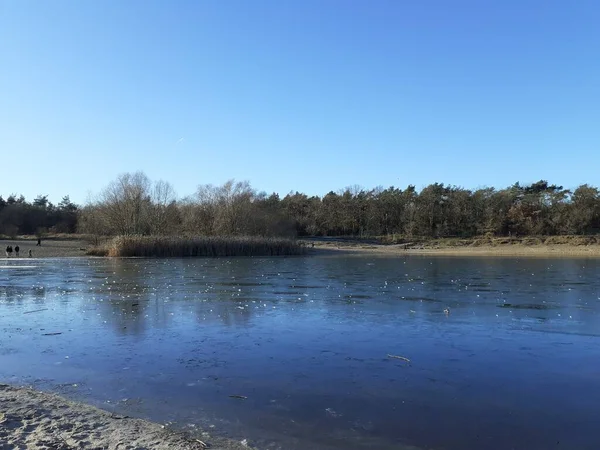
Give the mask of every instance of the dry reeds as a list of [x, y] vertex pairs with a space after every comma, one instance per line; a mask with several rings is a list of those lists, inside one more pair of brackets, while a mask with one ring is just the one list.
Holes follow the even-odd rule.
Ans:
[[245, 237], [198, 237], [194, 238], [155, 236], [118, 236], [103, 246], [94, 248], [88, 251], [88, 255], [95, 256], [126, 257], [221, 257], [244, 256], [291, 256], [304, 254], [306, 250], [304, 246], [294, 240], [279, 238]]
[[109, 250], [108, 244], [101, 244], [103, 245], [99, 245], [92, 247], [88, 248], [86, 251], [86, 255], [91, 256], [105, 257], [108, 256]]

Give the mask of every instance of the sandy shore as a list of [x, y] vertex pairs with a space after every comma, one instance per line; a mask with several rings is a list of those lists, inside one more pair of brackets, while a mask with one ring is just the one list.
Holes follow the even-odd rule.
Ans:
[[349, 254], [374, 254], [394, 256], [413, 255], [440, 256], [491, 257], [579, 257], [600, 258], [600, 245], [547, 244], [530, 245], [510, 244], [493, 246], [489, 245], [453, 247], [446, 247], [424, 246], [420, 248], [407, 248], [403, 245], [392, 245], [366, 244], [358, 242], [337, 242], [335, 243], [315, 243], [314, 249], [311, 246], [312, 254], [331, 254], [335, 252], [341, 252]]
[[[20, 248], [20, 254], [19, 259], [28, 259], [28, 250], [31, 250], [33, 258], [66, 257], [85, 256], [85, 250], [89, 245], [85, 242], [80, 240], [60, 239], [42, 239], [41, 246], [36, 246], [37, 240], [33, 239], [14, 239], [12, 240], [0, 240], [0, 258], [6, 258], [5, 248], [10, 245], [14, 248], [18, 245]], [[10, 259], [17, 259], [14, 250]]]
[[206, 433], [201, 433], [195, 438], [164, 427], [159, 424], [113, 414], [88, 405], [72, 402], [56, 395], [40, 392], [27, 388], [20, 388], [0, 384], [0, 450], [28, 449], [67, 450], [75, 449], [98, 450], [102, 449], [111, 450], [140, 449], [155, 450], [201, 450], [206, 448], [226, 450], [238, 450], [251, 448], [244, 443], [211, 437]]
[[[547, 243], [529, 245], [517, 242], [493, 245], [439, 245], [434, 241], [420, 245], [407, 247], [403, 244], [387, 245], [348, 240], [337, 241], [302, 240], [309, 246], [310, 254], [317, 255], [332, 254], [342, 252], [349, 254], [361, 254], [368, 253], [373, 254], [402, 256], [403, 255], [454, 256], [541, 257], [581, 257], [600, 258], [600, 244], [576, 245], [573, 239], [566, 239], [564, 243], [559, 244]], [[6, 259], [4, 250], [7, 245], [20, 246], [20, 259], [28, 259], [28, 249], [32, 250], [33, 258], [70, 257], [77, 257], [86, 256], [86, 250], [90, 245], [83, 240], [59, 239], [50, 239], [42, 240], [42, 245], [37, 248], [35, 239], [17, 239], [13, 240], [0, 240], [0, 259]], [[14, 252], [10, 259], [17, 259]]]

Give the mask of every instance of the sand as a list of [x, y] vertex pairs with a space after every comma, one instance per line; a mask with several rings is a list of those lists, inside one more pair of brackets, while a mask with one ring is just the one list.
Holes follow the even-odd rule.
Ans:
[[331, 254], [335, 253], [356, 254], [366, 254], [396, 256], [415, 255], [438, 256], [487, 257], [558, 257], [573, 258], [577, 257], [600, 258], [600, 245], [547, 244], [527, 245], [516, 244], [498, 245], [493, 246], [489, 245], [454, 247], [439, 247], [407, 248], [403, 245], [391, 245], [369, 244], [349, 241], [351, 242], [339, 242], [315, 243], [314, 249], [311, 246], [312, 254]]
[[[14, 239], [10, 240], [0, 240], [0, 258], [6, 258], [5, 248], [9, 245], [14, 248], [18, 245], [20, 249], [19, 259], [28, 259], [28, 252], [31, 248], [33, 258], [66, 257], [85, 256], [85, 250], [89, 245], [85, 242], [81, 240], [61, 239], [42, 239], [41, 246], [36, 246], [37, 240], [33, 239]], [[17, 259], [14, 250], [10, 259]]]
[[72, 402], [53, 394], [44, 393], [27, 388], [15, 387], [0, 384], [0, 450], [68, 450], [75, 449], [98, 450], [102, 449], [109, 450], [141, 449], [154, 450], [201, 450], [208, 447], [215, 450], [241, 450], [250, 448], [245, 443], [211, 437], [206, 433], [198, 432], [198, 436], [191, 436], [166, 428], [162, 425], [138, 419], [117, 415], [88, 405]]

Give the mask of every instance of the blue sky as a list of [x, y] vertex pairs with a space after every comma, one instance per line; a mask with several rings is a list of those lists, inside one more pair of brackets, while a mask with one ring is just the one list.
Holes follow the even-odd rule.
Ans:
[[256, 189], [283, 194], [293, 190], [319, 195], [354, 184], [367, 187], [414, 184], [419, 188], [436, 181], [472, 188], [487, 186], [505, 187], [516, 181], [533, 182], [542, 178], [571, 188], [583, 183], [600, 184], [600, 1], [504, 0], [417, 0], [357, 0], [63, 1], [0, 0], [0, 194], [22, 193], [30, 199], [44, 193], [57, 203], [64, 194], [81, 203], [121, 173], [142, 170], [151, 178], [171, 181], [180, 197], [194, 192], [198, 184], [219, 184], [231, 178], [250, 181]]

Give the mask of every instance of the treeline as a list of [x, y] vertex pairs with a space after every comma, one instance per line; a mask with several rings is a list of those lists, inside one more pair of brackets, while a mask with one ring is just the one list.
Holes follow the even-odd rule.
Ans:
[[373, 236], [390, 235], [436, 237], [468, 237], [486, 235], [502, 236], [515, 235], [548, 235], [587, 234], [600, 232], [600, 193], [597, 188], [584, 184], [572, 192], [543, 180], [524, 187], [518, 183], [505, 189], [498, 190], [491, 188], [472, 190], [437, 183], [430, 185], [418, 192], [413, 185], [403, 190], [396, 188], [365, 190], [359, 188], [347, 189], [339, 193], [331, 192], [323, 197], [309, 197], [298, 193], [285, 197], [281, 202], [281, 206], [287, 217], [293, 220], [299, 235], [332, 235]]
[[0, 194], [0, 234], [12, 237], [19, 235], [45, 234], [46, 232], [57, 233], [73, 233], [77, 231], [78, 215], [78, 207], [70, 201], [69, 196], [65, 196], [58, 205], [53, 205], [45, 194], [37, 197], [30, 204], [22, 195], [18, 196], [13, 194], [4, 199]]
[[79, 218], [79, 232], [96, 236], [127, 235], [172, 235], [195, 236], [259, 236], [270, 237], [277, 236], [294, 237], [296, 233], [294, 221], [287, 217], [276, 194], [269, 196], [257, 192], [246, 182], [229, 181], [222, 186], [202, 185], [194, 195], [178, 200], [171, 185], [162, 181], [153, 183], [142, 173], [121, 175], [101, 192], [95, 200], [82, 208]]
[[[58, 227], [95, 236], [140, 235], [224, 236], [239, 235], [274, 236], [342, 236], [369, 237], [394, 235], [398, 237], [464, 237], [481, 236], [594, 234], [600, 232], [600, 191], [593, 186], [583, 185], [572, 191], [543, 180], [529, 185], [515, 184], [504, 189], [487, 188], [475, 190], [435, 183], [419, 191], [413, 186], [402, 189], [393, 187], [367, 190], [356, 187], [320, 196], [309, 196], [296, 192], [283, 197], [254, 190], [247, 182], [229, 181], [221, 186], [203, 185], [192, 195], [178, 200], [171, 185], [163, 181], [153, 182], [143, 173], [123, 174], [110, 184], [92, 201], [80, 208], [64, 200], [56, 207], [41, 203], [46, 197], [39, 197], [31, 204], [21, 201], [23, 210], [35, 210], [40, 215], [27, 221], [4, 221], [6, 204], [0, 212], [0, 224], [13, 223], [20, 233], [31, 233], [41, 226], [51, 229]], [[68, 210], [70, 221], [57, 218]], [[11, 209], [19, 201], [12, 197]]]

